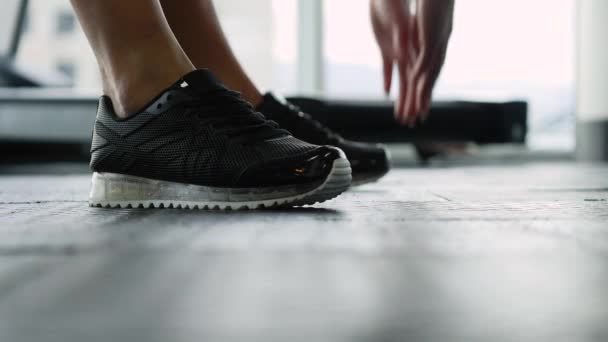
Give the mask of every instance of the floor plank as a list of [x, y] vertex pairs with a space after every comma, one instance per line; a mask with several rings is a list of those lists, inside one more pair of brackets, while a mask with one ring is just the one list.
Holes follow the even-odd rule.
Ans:
[[399, 169], [377, 184], [356, 188], [336, 200], [309, 208], [252, 212], [215, 212], [168, 210], [112, 210], [88, 208], [86, 201], [89, 179], [88, 175], [38, 176], [0, 176], [0, 341], [269, 341], [607, 341], [608, 335], [608, 166], [553, 162], [512, 165]]

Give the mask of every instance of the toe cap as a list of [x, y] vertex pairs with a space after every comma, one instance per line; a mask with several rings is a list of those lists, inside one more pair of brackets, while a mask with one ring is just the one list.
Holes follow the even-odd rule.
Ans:
[[252, 187], [275, 186], [312, 183], [326, 179], [331, 172], [334, 161], [340, 158], [346, 158], [344, 152], [337, 148], [328, 146], [321, 146], [312, 152], [300, 157], [279, 159], [270, 161], [250, 167], [242, 173], [237, 182], [236, 187]]

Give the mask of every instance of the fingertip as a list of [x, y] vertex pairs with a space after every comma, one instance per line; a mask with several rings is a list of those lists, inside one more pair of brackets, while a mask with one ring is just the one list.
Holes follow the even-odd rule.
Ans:
[[389, 95], [392, 84], [392, 79], [394, 63], [393, 60], [386, 57], [384, 57], [383, 65], [384, 79], [384, 88], [385, 94]]
[[418, 112], [411, 116], [413, 117], [410, 120], [410, 122], [411, 128], [415, 128], [417, 123], [418, 123], [418, 118], [419, 120], [420, 116]]
[[406, 120], [407, 118], [405, 114], [402, 110], [400, 110], [395, 112], [395, 120], [396, 120], [398, 124], [405, 126], [406, 124]]
[[389, 80], [385, 79], [384, 86], [384, 93], [387, 97], [388, 96], [390, 95], [391, 83], [392, 83], [391, 80]]
[[432, 99], [430, 98], [428, 99], [427, 99], [423, 107], [422, 113], [423, 113], [422, 119], [423, 118], [425, 122], [428, 118], [430, 114], [432, 103]]
[[408, 118], [406, 118], [408, 117], [404, 118], [402, 122], [400, 123], [404, 126], [408, 128], [412, 128], [410, 124], [410, 122]]
[[426, 122], [428, 119], [429, 115], [429, 111], [428, 110], [421, 112], [420, 119], [421, 123], [426, 123]]
[[426, 85], [428, 81], [428, 76], [425, 72], [420, 78], [418, 83], [417, 81], [417, 85], [415, 93], [416, 103], [416, 110], [419, 114], [423, 109], [425, 100], [425, 93]]
[[405, 117], [405, 125], [411, 127], [411, 121], [414, 116], [415, 118], [414, 103], [414, 102], [412, 98], [408, 99], [407, 103], [404, 109]]
[[401, 110], [400, 99], [397, 99], [397, 100], [394, 105], [394, 115], [396, 119], [400, 118], [401, 114]]
[[393, 113], [395, 121], [400, 121], [401, 117], [400, 109], [399, 108], [397, 104], [395, 104]]
[[402, 108], [400, 113], [399, 120], [400, 125], [407, 126], [408, 120], [408, 115], [406, 111], [404, 111], [404, 108]]

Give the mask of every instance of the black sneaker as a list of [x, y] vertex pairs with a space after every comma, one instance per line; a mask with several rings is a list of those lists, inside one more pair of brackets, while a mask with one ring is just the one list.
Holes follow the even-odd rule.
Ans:
[[313, 145], [297, 139], [256, 111], [236, 93], [224, 88], [207, 70], [198, 70], [191, 73], [165, 91], [138, 113], [124, 120], [115, 116], [109, 97], [101, 97], [93, 135], [91, 167], [94, 172], [89, 204], [99, 207], [138, 208], [245, 209], [307, 205], [325, 201], [337, 196], [349, 187], [351, 180], [350, 166], [342, 151], [334, 147]]
[[277, 122], [282, 128], [286, 129], [297, 138], [313, 144], [336, 146], [343, 150], [351, 164], [352, 172], [352, 185], [359, 185], [374, 182], [386, 175], [390, 169], [389, 155], [386, 149], [380, 144], [361, 143], [347, 140], [342, 137], [312, 118], [309, 114], [304, 113], [296, 106], [283, 99], [279, 99], [271, 93], [267, 93], [264, 97], [262, 104], [258, 106], [257, 110], [262, 113], [269, 119]]

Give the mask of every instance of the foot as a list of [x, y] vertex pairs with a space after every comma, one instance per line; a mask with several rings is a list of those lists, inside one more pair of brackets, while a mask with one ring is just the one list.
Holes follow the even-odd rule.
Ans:
[[276, 97], [271, 93], [267, 93], [264, 97], [263, 102], [257, 109], [268, 118], [278, 123], [281, 127], [286, 129], [297, 138], [313, 144], [334, 146], [344, 151], [351, 165], [352, 171], [352, 185], [360, 185], [377, 181], [389, 172], [390, 166], [388, 153], [382, 145], [348, 141], [319, 122], [312, 119], [310, 115], [302, 112], [299, 108], [284, 100]]
[[189, 74], [162, 93], [134, 115], [126, 119], [116, 118], [110, 98], [101, 97], [93, 136], [91, 166], [94, 172], [89, 204], [96, 207], [143, 208], [255, 209], [282, 206], [303, 206], [325, 201], [337, 196], [349, 187], [351, 180], [350, 165], [342, 151], [334, 147], [313, 145], [294, 138], [274, 122], [267, 120], [236, 94], [218, 83], [212, 74], [204, 69]]

